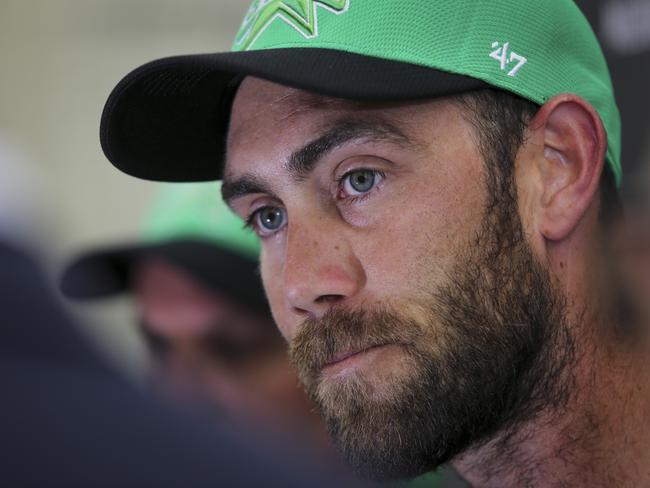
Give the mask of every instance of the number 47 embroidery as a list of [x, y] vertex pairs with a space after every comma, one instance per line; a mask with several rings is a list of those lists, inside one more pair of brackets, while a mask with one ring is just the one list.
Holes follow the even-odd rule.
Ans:
[[509, 76], [514, 77], [527, 62], [528, 59], [514, 52], [509, 50], [509, 42], [506, 42], [502, 47], [498, 41], [496, 41], [492, 44], [492, 48], [497, 48], [490, 55], [490, 57], [500, 62], [501, 70], [505, 70], [513, 62], [518, 62], [508, 73]]

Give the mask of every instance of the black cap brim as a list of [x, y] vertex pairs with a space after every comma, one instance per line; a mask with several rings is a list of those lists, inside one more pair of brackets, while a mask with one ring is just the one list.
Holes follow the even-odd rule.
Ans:
[[485, 83], [476, 79], [408, 63], [393, 61], [330, 49], [288, 48], [172, 57], [151, 62], [131, 72], [113, 90], [104, 109], [101, 125], [101, 143], [107, 158], [121, 171], [143, 179], [163, 181], [205, 181], [221, 179], [230, 108], [237, 81], [246, 76], [254, 76], [288, 86], [328, 96], [353, 100], [379, 102], [417, 100], [453, 95], [486, 87]]
[[69, 298], [83, 300], [107, 297], [129, 291], [132, 284], [132, 275], [135, 264], [144, 257], [159, 257], [183, 269], [210, 289], [223, 294], [255, 312], [268, 313], [268, 305], [260, 280], [257, 261], [249, 259], [225, 249], [197, 240], [186, 239], [146, 245], [126, 245], [103, 249], [80, 256], [65, 267], [60, 284], [63, 294]]

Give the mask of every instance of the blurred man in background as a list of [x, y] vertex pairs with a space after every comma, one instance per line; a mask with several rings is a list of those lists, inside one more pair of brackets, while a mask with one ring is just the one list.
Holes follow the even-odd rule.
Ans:
[[332, 478], [295, 450], [289, 455], [287, 446], [274, 445], [271, 452], [267, 442], [246, 429], [233, 429], [221, 421], [210, 422], [168, 404], [150, 391], [138, 390], [108, 364], [89, 344], [55, 299], [42, 265], [44, 256], [34, 250], [43, 242], [51, 242], [41, 226], [44, 219], [34, 174], [26, 170], [27, 164], [18, 164], [0, 143], [0, 266], [3, 278], [0, 282], [0, 383], [3, 387], [0, 414], [0, 485], [9, 487], [36, 488], [67, 486], [157, 488], [233, 486], [239, 487], [260, 486], [331, 486], [346, 481]]
[[62, 280], [63, 294], [76, 299], [100, 299], [126, 292], [133, 294], [140, 330], [152, 356], [152, 378], [160, 386], [181, 398], [209, 404], [217, 414], [279, 432], [301, 433], [314, 446], [329, 453], [329, 442], [322, 422], [304, 393], [288, 360], [285, 345], [272, 320], [258, 274], [259, 243], [254, 233], [243, 228], [241, 222], [220, 200], [218, 184], [195, 184], [163, 187], [146, 219], [141, 242], [92, 251], [78, 258], [67, 267]]

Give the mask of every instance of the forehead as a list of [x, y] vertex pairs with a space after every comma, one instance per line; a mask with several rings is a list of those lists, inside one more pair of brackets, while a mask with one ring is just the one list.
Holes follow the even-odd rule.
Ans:
[[[395, 128], [399, 133], [408, 134], [408, 140], [416, 146], [423, 140], [431, 142], [432, 133], [429, 129], [443, 124], [459, 114], [459, 108], [448, 99], [393, 103], [386, 102], [376, 103], [353, 101], [319, 95], [248, 76], [242, 83], [233, 101], [230, 124], [227, 140], [227, 152], [225, 174], [229, 176], [246, 166], [247, 155], [255, 153], [257, 158], [262, 150], [267, 160], [285, 157], [287, 153], [297, 149], [306, 142], [315, 139], [318, 134], [333, 126], [353, 122]], [[254, 165], [260, 170], [259, 160]]]
[[238, 141], [243, 133], [248, 139], [251, 132], [263, 130], [263, 126], [272, 127], [275, 131], [280, 125], [286, 127], [294, 124], [310, 122], [315, 123], [328, 117], [353, 113], [360, 114], [364, 113], [377, 115], [391, 108], [395, 111], [397, 105], [365, 103], [324, 96], [289, 87], [252, 77], [246, 77], [242, 83], [236, 94], [232, 107], [228, 139], [229, 145]]
[[373, 105], [320, 95], [253, 77], [246, 77], [242, 82], [235, 97], [232, 110], [233, 126], [237, 125], [238, 117], [258, 108], [262, 108], [273, 113], [280, 112], [286, 114], [299, 114], [306, 111], [351, 110], [358, 110], [365, 107], [369, 108]]

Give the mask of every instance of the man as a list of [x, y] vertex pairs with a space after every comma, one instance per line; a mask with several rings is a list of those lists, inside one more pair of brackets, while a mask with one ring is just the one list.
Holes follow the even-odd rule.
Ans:
[[289, 363], [283, 341], [272, 321], [258, 274], [259, 241], [253, 233], [243, 229], [240, 221], [219, 198], [220, 185], [196, 184], [165, 186], [157, 196], [145, 221], [142, 242], [91, 251], [77, 258], [66, 268], [62, 278], [62, 291], [69, 297], [79, 299], [107, 298], [118, 293], [132, 292], [142, 333], [153, 356], [153, 378], [156, 383], [185, 400], [190, 399], [211, 405], [219, 418], [224, 416], [279, 433], [299, 432], [314, 446], [325, 452], [329, 450], [321, 420], [299, 386], [295, 371]]
[[110, 161], [127, 173], [145, 178], [179, 181], [223, 178], [223, 198], [262, 238], [261, 273], [274, 318], [287, 341], [305, 387], [319, 405], [337, 444], [358, 472], [380, 479], [416, 476], [449, 461], [475, 486], [647, 486], [649, 380], [644, 372], [644, 342], [622, 335], [617, 304], [607, 287], [606, 240], [611, 219], [618, 213], [616, 185], [620, 179], [620, 122], [605, 61], [590, 26], [572, 1], [366, 0], [254, 1], [230, 53], [172, 58], [147, 64], [124, 78], [108, 100], [102, 123], [102, 145]]
[[27, 487], [91, 486], [104, 487], [265, 486], [329, 486], [346, 480], [323, 478], [323, 473], [307, 455], [302, 460], [308, 467], [296, 474], [296, 452], [287, 445], [269, 447], [270, 441], [250, 430], [234, 429], [222, 419], [211, 423], [165, 404], [159, 397], [137, 389], [106, 364], [77, 331], [77, 327], [62, 311], [47, 287], [43, 272], [28, 255], [9, 237], [9, 245], [2, 234], [0, 238], [0, 261], [5, 279], [0, 287], [3, 316], [0, 332], [0, 378], [3, 393], [0, 426], [3, 442], [0, 451], [0, 473], [4, 485]]

